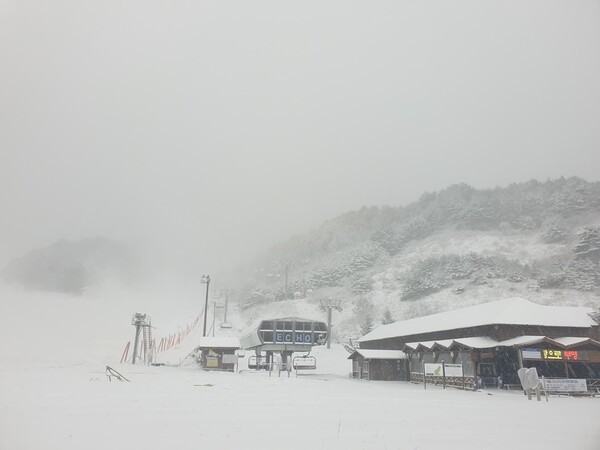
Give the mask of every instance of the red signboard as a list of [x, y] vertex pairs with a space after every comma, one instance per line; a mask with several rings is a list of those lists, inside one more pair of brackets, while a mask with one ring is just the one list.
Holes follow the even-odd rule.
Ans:
[[578, 351], [564, 351], [564, 358], [567, 360], [578, 360], [579, 358], [579, 356]]

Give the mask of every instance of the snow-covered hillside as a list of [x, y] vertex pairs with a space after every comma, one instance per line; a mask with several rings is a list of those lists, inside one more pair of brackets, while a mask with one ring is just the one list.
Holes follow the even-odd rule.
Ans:
[[343, 310], [334, 312], [334, 339], [340, 343], [362, 336], [361, 326], [367, 314], [371, 315], [374, 327], [381, 323], [386, 309], [390, 311], [394, 320], [401, 320], [511, 297], [522, 297], [537, 303], [552, 305], [585, 306], [600, 309], [600, 296], [597, 290], [588, 291], [560, 288], [543, 290], [535, 280], [523, 280], [516, 282], [500, 278], [487, 279], [485, 283], [474, 283], [472, 278], [454, 280], [450, 286], [438, 290], [418, 299], [403, 299], [403, 292], [406, 281], [406, 274], [421, 261], [446, 255], [466, 255], [473, 253], [485, 256], [499, 256], [531, 265], [536, 261], [559, 258], [570, 250], [569, 244], [547, 244], [541, 241], [539, 233], [496, 232], [469, 230], [442, 230], [423, 239], [409, 243], [402, 252], [369, 269], [367, 273], [372, 287], [370, 291], [357, 295], [346, 285], [316, 289], [306, 297], [283, 301], [266, 301], [244, 306], [239, 314], [240, 326], [245, 327], [255, 324], [263, 318], [272, 317], [298, 316], [325, 319], [325, 314], [319, 307], [321, 299], [340, 299]]
[[[405, 207], [370, 207], [344, 214], [303, 235], [296, 236], [274, 248], [237, 276], [243, 313], [251, 318], [264, 309], [265, 305], [298, 311], [308, 308], [315, 311], [320, 299], [332, 298], [341, 301], [344, 311], [337, 313], [335, 338], [341, 341], [358, 336], [381, 322], [385, 314], [399, 320], [504, 298], [519, 296], [541, 304], [580, 305], [600, 309], [600, 183], [590, 183], [577, 178], [561, 179], [542, 182], [532, 181], [489, 190], [477, 190], [465, 185], [456, 185], [437, 193], [425, 194], [419, 201]], [[282, 299], [287, 306], [276, 306]]]

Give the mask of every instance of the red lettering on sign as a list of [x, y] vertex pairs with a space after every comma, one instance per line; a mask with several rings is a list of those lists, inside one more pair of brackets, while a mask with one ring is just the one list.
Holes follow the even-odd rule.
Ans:
[[564, 355], [565, 359], [570, 360], [578, 360], [579, 358], [579, 356], [577, 351], [564, 351]]

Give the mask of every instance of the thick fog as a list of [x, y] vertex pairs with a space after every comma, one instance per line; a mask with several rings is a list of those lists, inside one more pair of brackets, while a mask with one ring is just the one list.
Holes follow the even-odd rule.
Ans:
[[463, 182], [482, 188], [528, 180], [577, 175], [592, 181], [600, 180], [600, 3], [596, 1], [377, 1], [373, 2], [115, 1], [94, 2], [3, 0], [0, 7], [0, 267], [16, 255], [58, 240], [103, 236], [159, 250], [166, 259], [192, 261], [201, 273], [233, 265], [296, 233], [303, 232], [336, 215], [367, 205], [402, 205], [417, 199], [423, 193]]

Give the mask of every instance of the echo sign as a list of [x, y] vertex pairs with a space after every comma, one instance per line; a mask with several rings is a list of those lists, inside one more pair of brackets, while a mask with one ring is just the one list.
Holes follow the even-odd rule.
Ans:
[[288, 343], [293, 344], [291, 343], [299, 344], [312, 343], [312, 333], [303, 333], [281, 332], [275, 332], [275, 341], [278, 343]]

